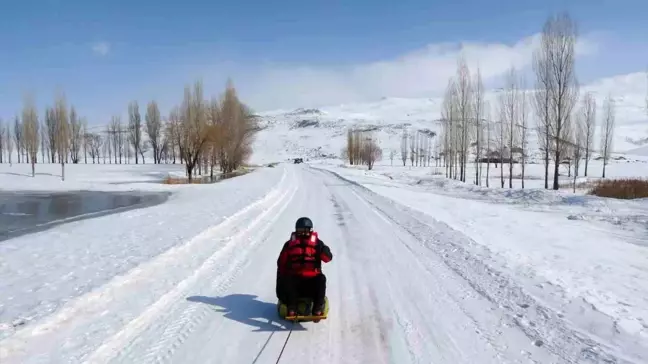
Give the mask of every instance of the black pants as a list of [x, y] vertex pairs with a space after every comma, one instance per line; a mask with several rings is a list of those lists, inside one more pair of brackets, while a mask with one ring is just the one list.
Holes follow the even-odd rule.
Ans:
[[307, 278], [298, 276], [277, 276], [276, 293], [279, 300], [289, 306], [296, 306], [299, 298], [308, 298], [312, 299], [315, 306], [324, 304], [326, 292], [326, 277], [323, 273], [311, 278]]

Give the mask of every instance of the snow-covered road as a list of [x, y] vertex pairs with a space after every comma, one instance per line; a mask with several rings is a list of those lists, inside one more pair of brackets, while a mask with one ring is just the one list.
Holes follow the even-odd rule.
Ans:
[[[490, 268], [467, 250], [468, 239], [456, 230], [326, 171], [288, 164], [283, 178], [265, 197], [183, 245], [177, 246], [69, 303], [60, 310], [0, 342], [0, 363], [80, 362], [103, 363], [276, 363], [286, 339], [290, 335], [280, 363], [594, 363], [598, 362], [639, 363], [646, 359], [618, 351], [571, 327], [560, 316], [526, 294], [512, 278]], [[321, 238], [331, 247], [335, 259], [323, 268], [328, 280], [327, 292], [331, 307], [328, 319], [319, 323], [296, 324], [290, 334], [290, 324], [277, 320], [275, 289], [276, 258], [296, 219], [304, 215], [311, 217]]]

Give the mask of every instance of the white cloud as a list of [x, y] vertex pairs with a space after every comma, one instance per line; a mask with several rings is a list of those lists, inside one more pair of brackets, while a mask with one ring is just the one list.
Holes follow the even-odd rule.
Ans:
[[[238, 82], [242, 97], [256, 110], [264, 110], [299, 107], [313, 107], [343, 103], [375, 100], [385, 96], [390, 97], [428, 97], [440, 95], [451, 76], [455, 75], [458, 56], [463, 54], [471, 70], [475, 70], [479, 66], [485, 82], [499, 79], [512, 64], [520, 69], [530, 66], [533, 50], [540, 39], [539, 33], [521, 40], [514, 44], [465, 42], [461, 44], [433, 44], [393, 59], [364, 64], [359, 64], [345, 68], [300, 66], [294, 67], [283, 67], [269, 66], [253, 71], [244, 82]], [[577, 45], [577, 55], [591, 54], [597, 51], [596, 42], [586, 37], [582, 37]]]
[[110, 43], [101, 41], [103, 42], [98, 42], [92, 45], [92, 50], [96, 55], [103, 56], [107, 55], [110, 51], [111, 47]]

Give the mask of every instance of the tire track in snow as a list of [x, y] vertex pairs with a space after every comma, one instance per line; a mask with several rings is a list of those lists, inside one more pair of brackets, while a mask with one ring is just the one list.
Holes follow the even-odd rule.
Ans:
[[[496, 351], [502, 361], [504, 358], [500, 357], [506, 348], [497, 344], [496, 338], [503, 334], [502, 330], [497, 326], [486, 326], [475, 317], [465, 306], [464, 300], [471, 297], [474, 293], [472, 292], [463, 292], [459, 295], [453, 292], [452, 286], [449, 287], [442, 284], [446, 296], [451, 302], [465, 317], [469, 319], [472, 326], [480, 336], [487, 340], [486, 345]], [[423, 353], [418, 346], [429, 339], [416, 329], [412, 321], [402, 317], [402, 310], [394, 310], [400, 324], [402, 320], [406, 326], [402, 326], [407, 338], [408, 348], [413, 358], [419, 357]], [[396, 234], [397, 239], [407, 250], [407, 254], [424, 273], [428, 274], [429, 279], [440, 272], [431, 265], [435, 264], [426, 258], [426, 252], [414, 249], [409, 242]], [[379, 218], [386, 224], [388, 230], [392, 230], [392, 227], [402, 231], [406, 234], [412, 235], [409, 231], [403, 230], [402, 226], [397, 224], [381, 210], [377, 210], [374, 204], [361, 196], [356, 191], [351, 192]], [[457, 356], [461, 356], [461, 346], [450, 337], [450, 341]], [[419, 317], [425, 317], [425, 312], [416, 304], [415, 304]], [[497, 322], [500, 326], [505, 318], [501, 317]], [[434, 332], [427, 331], [427, 335], [435, 337]], [[532, 363], [538, 363], [532, 359], [529, 359]], [[419, 349], [415, 354], [414, 349]], [[421, 280], [426, 280], [422, 276]], [[468, 285], [473, 289], [473, 285]]]
[[[343, 331], [348, 334], [359, 332], [362, 345], [362, 352], [355, 352], [359, 348], [354, 345], [353, 349], [349, 348], [347, 352], [351, 351], [352, 355], [362, 355], [356, 360], [375, 363], [390, 363], [390, 358], [387, 328], [378, 306], [378, 301], [371, 285], [367, 284], [361, 285], [364, 281], [354, 267], [362, 266], [361, 256], [354, 256], [353, 251], [359, 249], [352, 246], [356, 240], [348, 225], [358, 222], [352, 214], [349, 207], [342, 199], [336, 198], [336, 192], [332, 192], [332, 202], [336, 210], [336, 216], [345, 241], [348, 252], [343, 255], [346, 257], [343, 276], [351, 277], [351, 290], [354, 295], [351, 301], [355, 302], [356, 311], [345, 321], [348, 330]], [[352, 336], [348, 336], [346, 340], [350, 340]], [[351, 327], [348, 323], [355, 323]], [[358, 260], [355, 264], [351, 261]]]
[[[322, 170], [351, 183], [360, 193], [373, 197], [364, 199], [379, 212], [416, 238], [421, 242], [421, 246], [438, 254], [448, 267], [467, 282], [475, 291], [488, 300], [506, 310], [510, 323], [520, 328], [523, 333], [529, 337], [529, 341], [541, 346], [568, 363], [635, 363], [636, 361], [626, 356], [616, 348], [609, 346], [570, 326], [552, 310], [546, 307], [529, 295], [511, 279], [503, 276], [472, 255], [464, 246], [474, 244], [469, 238], [444, 223], [434, 220], [434, 227], [427, 220], [423, 221], [422, 214], [376, 193], [357, 183], [349, 180], [332, 171]], [[396, 215], [386, 210], [397, 211]], [[527, 319], [526, 314], [534, 315]]]
[[[448, 266], [467, 282], [480, 295], [506, 311], [509, 319], [503, 325], [509, 326], [513, 325], [519, 327], [533, 345], [543, 346], [549, 351], [566, 362], [571, 363], [631, 363], [624, 359], [615, 357], [609, 353], [615, 349], [607, 347], [603, 344], [595, 342], [590, 338], [577, 331], [573, 331], [558, 317], [556, 313], [542, 306], [532, 297], [527, 294], [511, 280], [504, 277], [482, 263], [461, 255], [469, 253], [464, 250], [455, 248], [445, 250], [453, 253], [443, 255]], [[476, 279], [475, 272], [466, 270], [466, 265], [458, 264], [462, 259], [466, 262], [471, 262], [472, 269], [483, 270], [479, 275], [486, 277], [491, 277], [493, 284], [485, 283], [484, 279]], [[428, 225], [416, 218], [417, 230], [424, 228]], [[401, 226], [412, 233], [416, 234], [410, 227]], [[543, 314], [533, 315], [533, 309]], [[493, 290], [495, 283], [500, 290]], [[434, 239], [437, 244], [441, 242]], [[383, 211], [379, 206], [378, 210]]]
[[[430, 303], [444, 306], [448, 292], [439, 292], [439, 297], [431, 302], [422, 295], [425, 291], [424, 287], [407, 281], [411, 279], [421, 282], [435, 281], [434, 273], [423, 268], [421, 256], [408, 254], [398, 249], [399, 245], [393, 242], [402, 241], [399, 227], [395, 226], [385, 225], [383, 219], [369, 218], [376, 213], [375, 209], [351, 187], [349, 193], [353, 195], [356, 202], [370, 210], [360, 215], [365, 217], [365, 228], [372, 227], [368, 230], [390, 232], [381, 237], [379, 241], [383, 242], [381, 253], [374, 253], [374, 258], [381, 267], [375, 274], [387, 276], [382, 282], [387, 285], [381, 292], [384, 297], [389, 297], [389, 308], [392, 317], [397, 326], [393, 328], [394, 335], [391, 335], [390, 341], [393, 359], [399, 361], [406, 357], [409, 362], [425, 362], [434, 358], [438, 360], [455, 360], [452, 362], [466, 362], [460, 347], [452, 336], [432, 330], [429, 325], [430, 315], [428, 311], [438, 309], [434, 306], [429, 306]], [[427, 344], [431, 341], [435, 343], [432, 350]], [[401, 267], [396, 267], [404, 262], [413, 262]]]
[[[259, 244], [266, 232], [287, 207], [298, 190], [288, 187], [277, 200], [252, 221], [245, 221], [246, 227], [230, 238], [225, 248], [220, 250], [207, 260], [196, 272], [159, 300], [145, 312], [126, 326], [123, 330], [107, 341], [88, 358], [87, 362], [105, 362], [114, 359], [115, 362], [162, 363], [169, 361], [177, 349], [205, 319], [207, 314], [211, 313], [211, 309], [205, 305], [186, 305], [185, 298], [202, 282], [210, 282], [208, 290], [217, 294], [225, 292], [247, 263], [247, 259], [251, 251]], [[138, 350], [143, 343], [147, 348], [142, 352]], [[155, 338], [154, 343], [146, 343], [146, 339]], [[140, 340], [136, 340], [137, 335], [141, 335]], [[118, 349], [120, 353], [113, 353]]]
[[[360, 222], [364, 232], [369, 233], [362, 241], [374, 241], [380, 246], [381, 254], [374, 253], [373, 264], [378, 266], [373, 274], [375, 282], [385, 281], [386, 286], [379, 286], [378, 296], [383, 298], [382, 305], [391, 311], [395, 325], [392, 329], [391, 352], [398, 361], [423, 362], [490, 362], [494, 363], [513, 362], [533, 362], [526, 356], [515, 349], [530, 344], [522, 332], [509, 329], [509, 335], [499, 335], [496, 342], [489, 338], [488, 331], [497, 330], [502, 319], [501, 313], [492, 310], [492, 304], [484, 300], [449, 269], [437, 255], [424, 250], [412, 251], [400, 244], [417, 245], [419, 239], [403, 228], [383, 219], [372, 203], [371, 194], [358, 194], [364, 189], [351, 186], [347, 194], [355, 196], [346, 199], [353, 207], [353, 215], [363, 217]], [[477, 313], [478, 321], [471, 314]], [[399, 257], [395, 261], [387, 257]], [[535, 348], [542, 352], [544, 348]]]
[[[210, 256], [226, 246], [227, 238], [214, 243], [213, 237], [217, 236], [228, 229], [237, 229], [237, 224], [258, 214], [258, 210], [281, 199], [291, 187], [290, 173], [284, 169], [281, 179], [265, 196], [245, 207], [216, 225], [200, 233], [184, 244], [173, 247], [149, 261], [139, 265], [123, 275], [115, 277], [111, 281], [84, 295], [78, 297], [64, 306], [60, 311], [48, 317], [33, 327], [26, 327], [0, 342], [0, 360], [3, 364], [15, 361], [23, 363], [30, 359], [55, 355], [62, 360], [67, 357], [80, 361], [93, 346], [99, 344], [103, 338], [110, 334], [110, 328], [98, 327], [102, 320], [110, 321], [115, 325], [132, 318], [132, 312], [121, 312], [115, 309], [121, 304], [129, 308], [128, 301], [133, 299], [129, 294], [140, 290], [143, 286], [148, 288], [147, 283], [165, 284], [164, 273], [170, 267], [176, 267], [180, 263], [186, 264], [179, 269], [189, 269], [200, 264], [200, 252], [205, 252]], [[72, 341], [71, 349], [65, 351]], [[171, 281], [177, 277], [170, 277]]]
[[[331, 306], [328, 319], [317, 324], [303, 325], [306, 329], [302, 332], [292, 335], [281, 360], [282, 363], [304, 362], [318, 363], [394, 363], [389, 354], [389, 343], [380, 339], [388, 337], [389, 323], [385, 320], [384, 311], [378, 307], [377, 296], [372, 300], [370, 291], [375, 289], [375, 281], [366, 276], [365, 260], [358, 256], [365, 241], [356, 241], [365, 227], [358, 225], [357, 212], [344, 205], [344, 186], [329, 178], [323, 179], [321, 174], [304, 167], [305, 184], [304, 188], [309, 201], [308, 206], [319, 206], [312, 216], [316, 226], [333, 251], [334, 259], [330, 266], [326, 268], [328, 285], [327, 292]], [[276, 347], [272, 350], [279, 354], [280, 347]]]

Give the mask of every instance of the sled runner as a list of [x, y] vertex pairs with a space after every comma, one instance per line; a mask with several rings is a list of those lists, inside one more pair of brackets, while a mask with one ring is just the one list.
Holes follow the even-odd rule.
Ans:
[[297, 315], [289, 317], [287, 315], [287, 306], [279, 300], [278, 305], [278, 312], [280, 317], [287, 320], [292, 321], [306, 322], [309, 321], [318, 322], [323, 319], [326, 319], [328, 314], [329, 306], [328, 298], [325, 297], [324, 311], [322, 316], [316, 316], [312, 315], [312, 308], [313, 304], [312, 300], [308, 298], [304, 298], [300, 299], [297, 308]]

